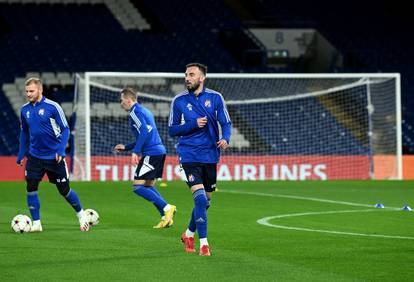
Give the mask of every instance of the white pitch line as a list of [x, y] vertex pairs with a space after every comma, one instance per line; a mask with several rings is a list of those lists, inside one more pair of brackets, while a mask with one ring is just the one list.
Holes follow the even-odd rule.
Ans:
[[[220, 192], [238, 194], [243, 194], [259, 196], [273, 197], [294, 199], [321, 202], [346, 205], [350, 206], [367, 207], [372, 209], [366, 210], [355, 210], [335, 211], [315, 212], [311, 212], [279, 215], [275, 216], [267, 217], [257, 220], [257, 224], [258, 223], [265, 226], [282, 229], [302, 231], [322, 233], [326, 233], [344, 235], [382, 238], [403, 239], [414, 240], [414, 237], [396, 236], [391, 235], [373, 234], [358, 233], [329, 230], [309, 229], [310, 228], [293, 227], [281, 225], [277, 225], [267, 222], [272, 219], [299, 216], [317, 215], [324, 214], [346, 213], [355, 212], [370, 212], [378, 210], [372, 205], [332, 200], [309, 197], [305, 197], [292, 195], [275, 194], [252, 192], [241, 191], [231, 190], [220, 190]], [[400, 208], [392, 207], [385, 207], [385, 209], [392, 210], [401, 210]]]
[[[220, 188], [220, 192], [238, 194], [243, 194], [259, 196], [273, 197], [284, 198], [312, 201], [329, 203], [346, 205], [353, 206], [363, 207], [376, 208], [372, 205], [356, 203], [341, 201], [337, 201], [333, 200], [316, 198], [310, 197], [305, 197], [292, 195], [274, 194], [267, 193], [249, 192], [244, 191], [228, 190], [221, 190]], [[400, 208], [392, 207], [385, 207], [386, 209], [399, 210], [400, 210]]]
[[334, 211], [316, 212], [312, 212], [291, 214], [287, 214], [267, 217], [257, 220], [257, 223], [270, 227], [282, 229], [302, 231], [310, 232], [325, 233], [343, 235], [357, 236], [370, 237], [384, 238], [399, 239], [403, 239], [414, 240], [414, 237], [410, 237], [393, 235], [371, 234], [361, 233], [348, 232], [329, 230], [325, 230], [305, 228], [288, 226], [271, 224], [267, 221], [278, 218], [294, 217], [312, 215], [316, 215], [333, 214], [340, 213], [363, 212], [371, 212], [377, 210], [371, 209], [367, 210], [350, 210]]

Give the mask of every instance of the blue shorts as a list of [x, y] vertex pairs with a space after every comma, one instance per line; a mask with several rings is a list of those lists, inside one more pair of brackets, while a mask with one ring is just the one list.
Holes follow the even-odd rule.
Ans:
[[166, 156], [164, 153], [163, 155], [147, 156], [143, 156], [140, 160], [135, 172], [134, 179], [137, 180], [153, 180], [157, 178], [161, 178], [163, 173], [163, 170]]
[[41, 181], [46, 172], [50, 182], [56, 184], [56, 183], [65, 182], [69, 183], [69, 175], [65, 159], [58, 163], [55, 159], [49, 160], [40, 159], [29, 155], [26, 157], [28, 158], [25, 171], [26, 180], [36, 180]]
[[217, 174], [217, 164], [213, 163], [183, 163], [181, 165], [185, 173], [187, 180], [187, 186], [191, 187], [198, 184], [203, 184], [204, 188], [206, 192], [212, 192], [216, 190]]

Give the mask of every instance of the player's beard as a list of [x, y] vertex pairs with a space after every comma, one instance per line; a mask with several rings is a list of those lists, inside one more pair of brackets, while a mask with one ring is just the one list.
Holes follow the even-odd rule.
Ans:
[[187, 84], [186, 82], [186, 87], [188, 91], [192, 92], [198, 89], [200, 85], [200, 82], [195, 82], [195, 83], [191, 85], [192, 84]]
[[29, 97], [29, 95], [27, 98], [30, 103], [34, 103], [38, 102], [40, 95], [41, 94], [37, 93], [33, 95]]

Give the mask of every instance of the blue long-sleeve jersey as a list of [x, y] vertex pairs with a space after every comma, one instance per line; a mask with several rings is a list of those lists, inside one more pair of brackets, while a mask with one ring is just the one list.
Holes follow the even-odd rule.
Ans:
[[65, 156], [65, 150], [69, 137], [69, 128], [63, 111], [59, 104], [44, 97], [39, 101], [34, 104], [30, 103], [24, 104], [21, 109], [21, 126], [19, 152], [17, 160], [18, 164], [24, 157], [28, 148], [29, 154], [40, 159], [55, 159], [56, 153], [61, 156]]
[[[169, 136], [179, 136], [177, 150], [181, 163], [195, 162], [208, 163], [218, 163], [220, 156], [220, 150], [217, 146], [217, 142], [221, 139], [225, 139], [229, 144], [231, 135], [231, 121], [223, 98], [220, 93], [204, 87], [202, 92], [197, 96], [192, 92], [185, 91], [177, 95], [172, 102], [169, 120]], [[203, 128], [199, 128], [197, 122], [197, 118], [207, 117], [207, 124]], [[218, 123], [220, 123], [222, 131], [222, 137], [220, 139]]]
[[135, 103], [130, 110], [130, 122], [131, 130], [136, 137], [136, 141], [132, 143], [125, 145], [125, 150], [133, 150], [134, 153], [151, 156], [158, 155], [166, 154], [166, 150], [159, 135], [158, 131], [156, 126], [154, 117], [151, 111], [137, 103]]

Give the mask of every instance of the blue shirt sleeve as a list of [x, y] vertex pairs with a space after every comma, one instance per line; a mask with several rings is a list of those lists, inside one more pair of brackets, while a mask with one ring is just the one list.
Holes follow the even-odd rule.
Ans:
[[232, 125], [230, 117], [224, 100], [222, 96], [220, 94], [220, 99], [218, 99], [217, 108], [217, 118], [219, 122], [222, 129], [222, 139], [226, 140], [229, 145], [230, 141], [231, 133], [232, 129]]
[[66, 147], [69, 139], [70, 132], [68, 127], [64, 128], [64, 129], [61, 134], [61, 145], [60, 145], [57, 153], [59, 154], [57, 155], [64, 157], [66, 155], [65, 150]]
[[169, 125], [168, 132], [171, 137], [180, 136], [184, 136], [190, 134], [193, 130], [198, 128], [197, 120], [193, 120], [187, 121], [183, 124], [181, 124], [181, 119], [182, 113], [177, 104], [175, 100], [172, 103], [169, 120]]
[[22, 161], [26, 153], [28, 145], [29, 137], [29, 132], [27, 123], [22, 114], [21, 115], [21, 126], [19, 142], [19, 149], [18, 156], [16, 162], [18, 165]]
[[62, 109], [58, 104], [54, 113], [54, 115], [55, 119], [61, 130], [61, 137], [60, 135], [61, 140], [60, 145], [57, 152], [58, 155], [64, 157], [65, 155], [65, 149], [67, 145], [69, 138], [70, 132], [66, 118]]
[[149, 135], [149, 130], [151, 130], [151, 126], [150, 128], [145, 120], [145, 119], [141, 113], [139, 112], [134, 111], [131, 115], [131, 117], [135, 125], [136, 131], [135, 130], [136, 141], [133, 150], [133, 152], [138, 154], [142, 152], [142, 148], [145, 142]]
[[125, 150], [127, 151], [132, 150], [135, 146], [136, 142], [133, 142], [125, 145]]

